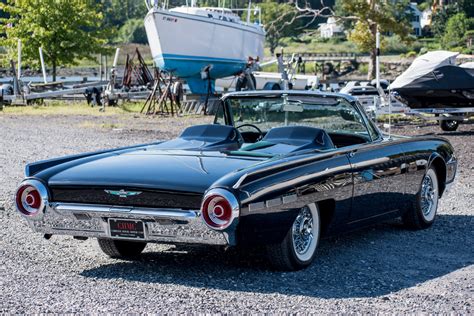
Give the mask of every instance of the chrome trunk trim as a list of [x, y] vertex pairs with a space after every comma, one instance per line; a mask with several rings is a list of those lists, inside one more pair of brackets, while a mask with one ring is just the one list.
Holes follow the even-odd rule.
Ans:
[[58, 203], [52, 203], [51, 206], [55, 211], [61, 214], [66, 215], [73, 213], [90, 213], [95, 214], [98, 216], [117, 217], [127, 216], [143, 216], [157, 218], [191, 219], [200, 217], [200, 210], [194, 210], [170, 209], [139, 208], [133, 207], [110, 206], [100, 205], [80, 204]]

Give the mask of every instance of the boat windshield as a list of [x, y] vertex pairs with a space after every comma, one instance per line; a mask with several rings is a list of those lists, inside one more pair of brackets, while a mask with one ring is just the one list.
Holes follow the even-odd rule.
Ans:
[[[364, 136], [369, 140], [376, 136], [376, 131], [370, 124], [367, 128], [363, 115], [356, 106], [345, 99], [340, 97], [307, 96], [289, 95], [274, 97], [231, 97], [226, 99], [227, 104], [230, 111], [229, 116], [226, 121], [222, 108], [218, 111], [215, 122], [219, 124], [232, 124], [236, 127], [250, 124], [257, 127], [262, 131], [265, 132], [274, 127], [289, 126], [308, 126], [321, 128], [329, 132], [353, 134]], [[232, 118], [232, 122], [228, 121]]]

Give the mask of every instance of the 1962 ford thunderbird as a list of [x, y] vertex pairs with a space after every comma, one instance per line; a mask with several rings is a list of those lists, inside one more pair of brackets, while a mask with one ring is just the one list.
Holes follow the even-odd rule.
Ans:
[[457, 163], [452, 146], [445, 139], [429, 136], [413, 138], [383, 135], [367, 117], [358, 102], [347, 95], [294, 91], [235, 92], [224, 96], [216, 112], [214, 124], [195, 126], [185, 129], [179, 137], [173, 140], [40, 161], [26, 166], [26, 177], [16, 192], [16, 207], [34, 231], [43, 233], [46, 238], [56, 235], [71, 235], [78, 239], [97, 237], [101, 249], [111, 257], [134, 257], [140, 254], [148, 242], [167, 243], [192, 243], [227, 246], [262, 245], [275, 268], [290, 270], [306, 267], [313, 261], [320, 238], [400, 216], [406, 226], [413, 229], [427, 228], [434, 222], [439, 199], [455, 178]]

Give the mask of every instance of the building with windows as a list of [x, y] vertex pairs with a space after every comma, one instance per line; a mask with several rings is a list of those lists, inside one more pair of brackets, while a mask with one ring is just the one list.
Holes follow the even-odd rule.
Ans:
[[321, 23], [319, 24], [320, 36], [323, 38], [330, 38], [339, 36], [343, 36], [344, 34], [342, 26], [337, 23], [335, 18], [333, 17], [329, 17], [326, 22], [327, 23]]
[[417, 5], [417, 3], [414, 2], [410, 3], [409, 8], [411, 15], [410, 20], [412, 27], [414, 36], [420, 36], [422, 35], [422, 31], [423, 25], [422, 27], [421, 22], [423, 14], [419, 9]]

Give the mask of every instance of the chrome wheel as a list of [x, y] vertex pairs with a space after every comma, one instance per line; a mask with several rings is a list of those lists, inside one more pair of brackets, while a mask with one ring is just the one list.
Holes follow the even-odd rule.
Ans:
[[421, 209], [423, 217], [427, 221], [432, 221], [436, 213], [438, 200], [438, 185], [435, 173], [431, 168], [424, 177], [422, 182], [420, 195], [421, 201]]
[[319, 218], [316, 206], [314, 204], [303, 207], [292, 225], [292, 242], [295, 254], [298, 259], [302, 261], [306, 261], [312, 258], [318, 243], [319, 235]]

